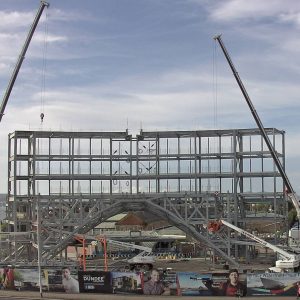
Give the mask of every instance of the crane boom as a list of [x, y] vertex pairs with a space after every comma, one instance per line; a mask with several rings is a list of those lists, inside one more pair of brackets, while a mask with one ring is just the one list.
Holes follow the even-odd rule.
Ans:
[[147, 253], [151, 253], [152, 251], [152, 249], [148, 247], [137, 245], [125, 242], [118, 241], [116, 240], [106, 239], [107, 242], [112, 244], [112, 245], [124, 247], [130, 249], [137, 249]]
[[298, 220], [300, 220], [300, 207], [299, 200], [292, 186], [286, 173], [280, 160], [279, 159], [275, 149], [270, 140], [267, 134], [260, 118], [248, 94], [238, 73], [232, 61], [222, 40], [220, 35], [213, 37], [219, 44], [231, 69], [236, 80], [246, 101], [255, 120], [257, 125], [260, 130], [269, 150], [274, 161], [283, 180], [286, 187], [288, 196], [291, 200], [297, 212]]
[[0, 111], [0, 122], [1, 122], [5, 109], [13, 87], [20, 69], [24, 59], [25, 59], [25, 56], [33, 35], [38, 23], [44, 9], [44, 8], [49, 6], [49, 3], [45, 2], [46, 1], [41, 1], [40, 6], [37, 12], [28, 34], [25, 42], [21, 51], [17, 62], [14, 69], [8, 85], [1, 104]]
[[[152, 248], [144, 246], [132, 244], [132, 243], [125, 242], [109, 239], [104, 236], [100, 236], [92, 237], [94, 236], [85, 235], [84, 237], [87, 239], [103, 242], [105, 241], [108, 244], [110, 244], [124, 248], [135, 250], [140, 250], [141, 252], [132, 258], [128, 260], [129, 265], [130, 264], [150, 264], [152, 265], [155, 261], [155, 260], [154, 256], [150, 255], [153, 252]], [[79, 236], [81, 235], [77, 235], [75, 236]]]
[[[130, 249], [136, 249], [140, 250], [144, 252], [151, 253], [152, 251], [153, 250], [149, 247], [138, 245], [133, 244], [131, 243], [114, 240], [107, 238], [104, 236], [99, 235], [97, 236], [84, 235], [85, 240], [86, 239], [100, 241], [104, 241], [104, 239], [107, 243], [111, 243], [112, 245], [124, 247]], [[80, 235], [75, 235], [78, 236], [82, 236]]]
[[261, 245], [270, 249], [279, 254], [284, 258], [276, 261], [276, 267], [282, 268], [283, 269], [298, 268], [300, 263], [300, 258], [298, 254], [292, 254], [256, 236], [232, 224], [226, 221], [221, 219], [220, 222], [224, 225], [255, 241]]
[[288, 253], [288, 252], [256, 236], [234, 225], [224, 220], [220, 220], [222, 224], [240, 233], [262, 245], [268, 248], [273, 250], [273, 251], [278, 253], [285, 257], [287, 260], [291, 260], [295, 259], [296, 255]]

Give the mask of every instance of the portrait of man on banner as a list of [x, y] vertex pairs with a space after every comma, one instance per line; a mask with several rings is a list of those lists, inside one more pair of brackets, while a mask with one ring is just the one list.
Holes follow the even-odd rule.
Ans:
[[160, 277], [161, 276], [158, 270], [156, 269], [152, 269], [150, 274], [150, 278], [149, 280], [144, 282], [143, 290], [143, 294], [148, 295], [170, 295], [170, 291], [169, 287], [165, 286]]
[[72, 277], [71, 272], [69, 267], [64, 267], [62, 271], [62, 284], [66, 293], [79, 293], [79, 281]]

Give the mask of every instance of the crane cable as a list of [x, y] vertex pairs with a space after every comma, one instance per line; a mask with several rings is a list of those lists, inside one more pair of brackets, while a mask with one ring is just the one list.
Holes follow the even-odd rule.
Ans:
[[[212, 48], [213, 46], [212, 65], [212, 83], [213, 105], [213, 129], [217, 131], [218, 123], [218, 75], [217, 54], [217, 46], [215, 41], [213, 41]], [[216, 146], [217, 146], [217, 142], [215, 138], [213, 138], [212, 146], [211, 148], [212, 152], [216, 153], [219, 151]], [[209, 159], [208, 161], [208, 168], [209, 168], [208, 172], [212, 172], [210, 171], [216, 172], [218, 171], [216, 166], [213, 162], [213, 166], [211, 166], [210, 161]], [[217, 179], [213, 179], [214, 182], [213, 185], [214, 190], [219, 191], [220, 187], [217, 181]], [[211, 184], [209, 178], [209, 189], [211, 189]], [[210, 148], [210, 144], [208, 147]], [[210, 151], [210, 149], [207, 150]]]
[[40, 108], [41, 110], [40, 117], [41, 121], [41, 125], [43, 124], [44, 116], [45, 116], [44, 111], [44, 105], [45, 99], [44, 101], [45, 95], [46, 81], [45, 77], [46, 79], [47, 60], [48, 40], [48, 12], [46, 12], [46, 16], [44, 30], [43, 52], [42, 74], [41, 85], [41, 94], [40, 92], [41, 100]]
[[214, 108], [213, 124], [213, 128], [216, 129], [217, 129], [218, 123], [218, 75], [217, 54], [217, 45], [216, 41], [213, 41], [213, 83], [213, 96]]

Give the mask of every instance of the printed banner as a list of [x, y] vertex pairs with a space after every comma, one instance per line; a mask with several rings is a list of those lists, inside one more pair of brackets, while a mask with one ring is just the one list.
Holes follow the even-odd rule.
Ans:
[[237, 297], [241, 296], [242, 297], [247, 295], [247, 277], [245, 273], [238, 273], [238, 269], [232, 269], [228, 271], [230, 272], [218, 273], [212, 273], [212, 287], [213, 295]]
[[15, 289], [15, 269], [6, 267], [4, 268], [0, 268], [0, 288], [3, 289]]
[[111, 273], [112, 281], [112, 285], [113, 293], [138, 293], [136, 294], [142, 293], [142, 278], [141, 280], [142, 275], [141, 273], [125, 272], [113, 272]]
[[70, 268], [68, 267], [64, 267], [62, 270], [62, 284], [64, 289], [66, 293], [79, 293], [79, 286], [78, 277], [72, 274]]
[[224, 273], [204, 273], [204, 274], [189, 272], [178, 272], [177, 277], [178, 295], [187, 296], [245, 296], [247, 293], [246, 274], [239, 274], [237, 270], [233, 269], [228, 272]]
[[163, 272], [160, 270], [154, 269], [144, 274], [143, 287], [143, 294], [148, 295], [177, 295], [177, 276], [175, 272], [166, 272], [168, 271]]
[[202, 274], [190, 272], [178, 272], [177, 275], [178, 290], [178, 294], [184, 296], [208, 296], [213, 295], [212, 280], [212, 275], [210, 274]]
[[[52, 269], [42, 269], [41, 277], [43, 290], [47, 290], [57, 292], [79, 293], [79, 287], [77, 279], [77, 272], [72, 272], [67, 267], [62, 270]], [[14, 288], [21, 290], [39, 290], [39, 276], [38, 269], [10, 269], [14, 271], [13, 273], [14, 281]], [[0, 268], [0, 278], [4, 275]], [[6, 278], [6, 281], [13, 276], [11, 275]], [[7, 284], [4, 285], [7, 286]], [[9, 285], [12, 286], [12, 284]]]
[[[39, 274], [38, 269], [10, 269], [15, 272], [13, 273], [14, 279], [14, 285], [17, 290], [24, 290], [37, 291], [40, 289], [39, 278]], [[47, 270], [42, 270], [41, 277], [42, 288], [45, 289], [43, 290], [48, 289], [48, 274]]]
[[112, 283], [111, 272], [97, 271], [79, 271], [78, 273], [79, 287], [80, 293], [111, 293], [113, 292]]
[[298, 281], [300, 285], [300, 273], [262, 273], [258, 274], [247, 274], [247, 287], [248, 291], [247, 292], [249, 296], [296, 296], [296, 290]]
[[[62, 270], [60, 269], [51, 269], [53, 270], [48, 269], [47, 271], [48, 277], [48, 290], [54, 292], [64, 292], [65, 290], [62, 283]], [[77, 278], [77, 273], [76, 275], [72, 273], [72, 276]]]
[[[61, 270], [42, 270], [42, 288], [55, 292], [80, 293], [112, 293], [135, 294], [156, 295], [200, 296], [296, 296], [298, 288], [300, 292], [300, 273], [271, 273], [239, 274], [237, 270], [233, 269], [228, 272], [203, 273], [189, 272], [175, 272], [168, 270], [160, 270], [154, 269], [146, 273], [140, 272], [115, 272], [93, 271], [79, 271], [78, 274], [70, 271], [67, 266]], [[37, 269], [26, 269], [0, 268], [0, 289], [35, 290], [39, 290], [39, 275]]]
[[75, 293], [79, 293], [79, 287], [78, 276], [77, 271], [73, 270], [72, 270], [68, 267], [63, 267], [65, 268], [54, 270], [47, 270], [48, 274], [48, 287], [49, 291], [58, 292]]

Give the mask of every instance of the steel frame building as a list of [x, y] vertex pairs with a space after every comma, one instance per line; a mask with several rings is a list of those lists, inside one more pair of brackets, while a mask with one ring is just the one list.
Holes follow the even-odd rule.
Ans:
[[[73, 241], [75, 234], [84, 234], [113, 215], [126, 211], [148, 210], [181, 229], [198, 241], [210, 248], [219, 256], [234, 264], [238, 263], [241, 255], [250, 260], [249, 250], [252, 245], [226, 228], [213, 235], [207, 231], [207, 225], [210, 220], [223, 218], [244, 229], [252, 215], [254, 207], [262, 204], [271, 208], [273, 214], [264, 216], [274, 223], [274, 233], [278, 221], [286, 223], [287, 207], [283, 190], [283, 183], [258, 129], [230, 129], [226, 130], [177, 131], [141, 132], [134, 137], [127, 132], [79, 132], [19, 131], [9, 134], [8, 159], [8, 194], [7, 217], [9, 235], [6, 258], [1, 261], [2, 264], [35, 264], [37, 257], [36, 249], [39, 243], [42, 253], [41, 264], [48, 265], [58, 261], [64, 263], [68, 258], [65, 248]], [[284, 166], [285, 160], [285, 147], [284, 132], [273, 128], [265, 129]]]

